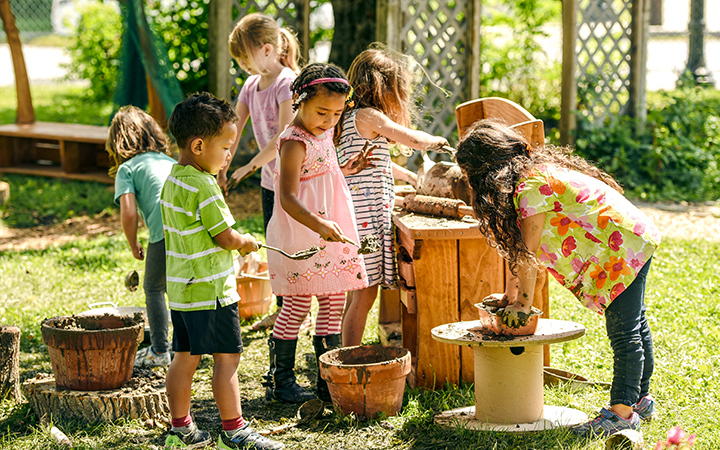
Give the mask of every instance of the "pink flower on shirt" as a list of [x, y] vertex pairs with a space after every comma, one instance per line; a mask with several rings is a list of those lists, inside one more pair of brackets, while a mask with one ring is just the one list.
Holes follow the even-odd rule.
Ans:
[[642, 236], [645, 232], [646, 226], [644, 222], [637, 222], [634, 227], [633, 230], [634, 234], [638, 236]]
[[563, 240], [561, 247], [562, 254], [566, 257], [569, 257], [572, 253], [577, 247], [576, 239], [572, 236], [570, 236]]
[[635, 253], [633, 249], [629, 248], [627, 250], [626, 263], [636, 271], [637, 271], [643, 267], [645, 263], [645, 255], [642, 251]]
[[614, 231], [610, 236], [608, 240], [608, 245], [612, 250], [616, 252], [619, 251], [619, 250], [623, 243], [623, 239], [621, 233], [618, 231]]
[[550, 251], [547, 244], [542, 244], [539, 249], [539, 253], [538, 258], [541, 262], [548, 262], [552, 266], [554, 266], [558, 258], [556, 254]]
[[575, 257], [571, 262], [571, 266], [574, 272], [580, 274], [584, 266], [584, 262], [579, 258]]
[[528, 201], [528, 197], [524, 197], [520, 200], [519, 205], [520, 217], [522, 218], [526, 218], [536, 214], [536, 209], [527, 207]]

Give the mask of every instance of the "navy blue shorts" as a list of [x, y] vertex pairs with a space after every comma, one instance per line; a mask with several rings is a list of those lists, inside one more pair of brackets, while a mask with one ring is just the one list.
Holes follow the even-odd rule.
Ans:
[[220, 353], [242, 353], [243, 349], [237, 302], [222, 308], [218, 302], [215, 310], [181, 311], [172, 310], [171, 315], [173, 326], [173, 336], [172, 349], [176, 352], [188, 352], [192, 355], [196, 355]]

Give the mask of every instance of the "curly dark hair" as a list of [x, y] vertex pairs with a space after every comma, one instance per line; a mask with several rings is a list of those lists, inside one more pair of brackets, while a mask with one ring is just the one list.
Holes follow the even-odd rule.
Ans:
[[520, 179], [529, 176], [532, 169], [539, 164], [547, 164], [574, 170], [602, 181], [622, 194], [622, 189], [611, 176], [580, 157], [571, 153], [570, 149], [551, 146], [532, 148], [524, 135], [498, 120], [480, 120], [474, 124], [457, 147], [456, 160], [468, 179], [472, 190], [472, 204], [481, 231], [487, 238], [491, 246], [495, 247], [508, 262], [512, 272], [516, 275], [516, 269], [519, 264], [527, 261], [538, 265], [537, 256], [529, 252], [522, 238], [518, 224], [518, 217], [514, 203], [514, 193]]
[[235, 110], [231, 104], [224, 99], [220, 99], [209, 93], [193, 93], [176, 105], [168, 121], [168, 130], [174, 137], [180, 150], [186, 150], [186, 146], [194, 139], [198, 137], [207, 140], [220, 135], [224, 126], [229, 123], [236, 123], [239, 119]]
[[[307, 101], [318, 93], [321, 89], [325, 89], [330, 92], [348, 94], [352, 89], [349, 83], [335, 82], [325, 82], [317, 84], [309, 85], [312, 81], [324, 78], [338, 78], [347, 79], [342, 69], [332, 64], [314, 63], [305, 66], [292, 84], [291, 89], [293, 93], [293, 110], [297, 111], [301, 103]], [[307, 95], [300, 99], [304, 92]]]

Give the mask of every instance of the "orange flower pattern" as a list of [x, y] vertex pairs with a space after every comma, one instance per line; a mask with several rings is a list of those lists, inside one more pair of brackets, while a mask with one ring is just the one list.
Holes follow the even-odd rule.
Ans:
[[514, 199], [518, 217], [522, 219], [541, 213], [547, 214], [537, 256], [559, 282], [573, 293], [584, 306], [601, 314], [609, 305], [634, 279], [639, 271], [660, 244], [661, 239], [659, 231], [645, 215], [622, 195], [601, 181], [578, 172], [549, 165], [540, 165], [526, 178], [520, 179], [516, 187]]

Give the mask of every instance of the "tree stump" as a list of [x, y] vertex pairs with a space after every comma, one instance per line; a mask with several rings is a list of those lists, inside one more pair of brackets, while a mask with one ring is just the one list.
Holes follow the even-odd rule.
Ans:
[[119, 389], [100, 391], [77, 391], [58, 388], [52, 375], [41, 373], [23, 383], [23, 388], [25, 395], [38, 417], [46, 416], [64, 420], [79, 419], [89, 423], [98, 422], [114, 422], [119, 419], [150, 419], [165, 423], [169, 415], [169, 410], [163, 376], [157, 375], [149, 369], [140, 369], [136, 368], [131, 379]]
[[1, 181], [0, 182], [0, 204], [3, 204], [7, 202], [10, 198], [10, 187], [9, 183]]
[[0, 326], [0, 400], [10, 396], [17, 402], [22, 400], [19, 381], [19, 347], [21, 330], [14, 326]]

